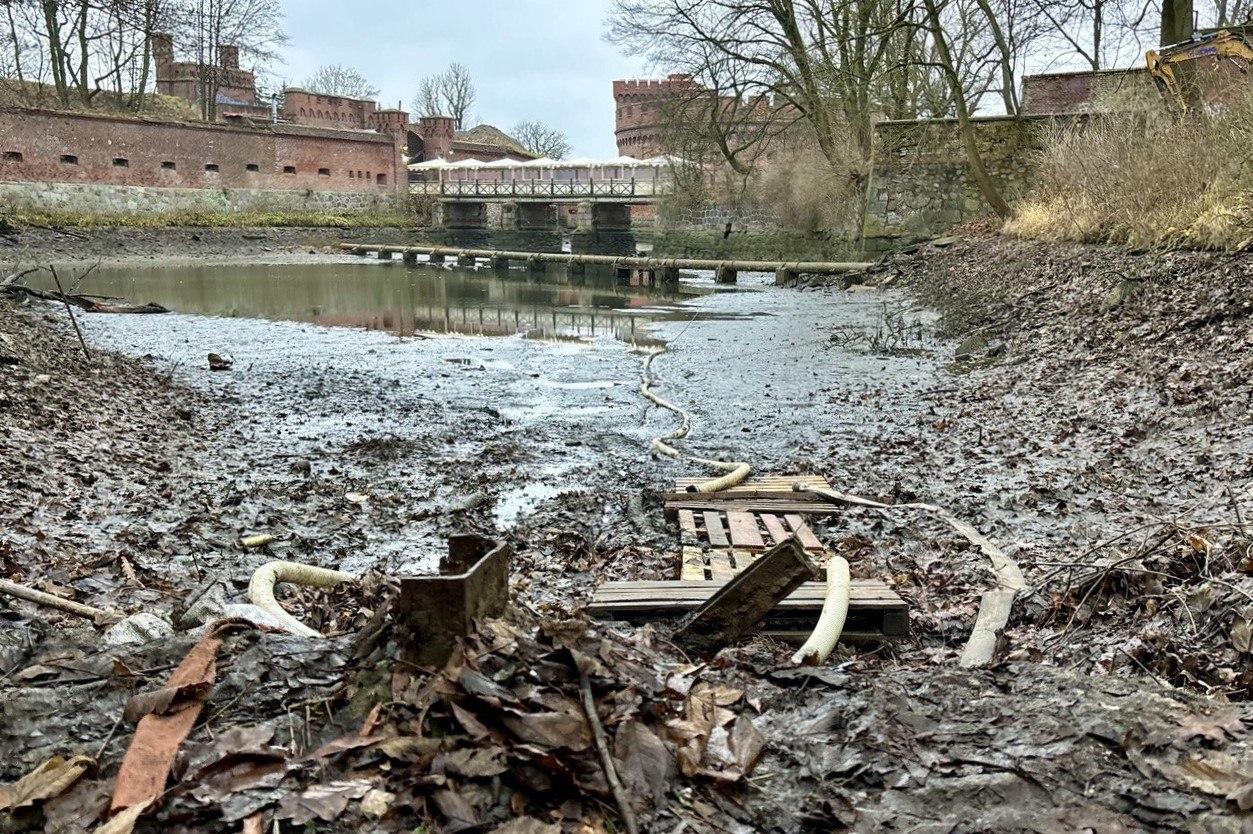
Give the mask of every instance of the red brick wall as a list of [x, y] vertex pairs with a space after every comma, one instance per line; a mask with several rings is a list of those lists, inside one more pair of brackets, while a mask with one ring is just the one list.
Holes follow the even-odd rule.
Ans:
[[1143, 67], [1120, 70], [1072, 72], [1028, 76], [1023, 79], [1022, 115], [1053, 115], [1091, 113], [1095, 110], [1106, 110], [1116, 106], [1117, 99], [1157, 95], [1153, 82]]
[[374, 101], [331, 96], [288, 87], [284, 92], [283, 118], [298, 124], [325, 127], [366, 130], [374, 128], [371, 122], [378, 107]]
[[664, 153], [662, 135], [665, 108], [677, 95], [690, 92], [696, 88], [695, 82], [688, 76], [675, 74], [661, 80], [617, 80], [612, 84], [616, 107], [616, 137], [619, 154], [643, 159]]
[[180, 188], [306, 189], [318, 191], [394, 192], [404, 187], [406, 178], [396, 142], [386, 134], [355, 134], [295, 126], [239, 127], [189, 123], [157, 123], [128, 118], [25, 110], [0, 109], [0, 182], [49, 182]]

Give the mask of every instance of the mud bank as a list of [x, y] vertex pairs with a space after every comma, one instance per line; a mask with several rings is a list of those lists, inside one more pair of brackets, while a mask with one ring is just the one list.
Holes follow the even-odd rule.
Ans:
[[60, 229], [17, 225], [0, 234], [0, 272], [7, 274], [32, 266], [51, 264], [65, 268], [84, 267], [97, 263], [106, 266], [141, 265], [158, 261], [166, 265], [270, 261], [275, 262], [330, 254], [340, 242], [380, 242], [400, 244], [412, 242], [418, 232], [390, 227], [374, 229], [366, 228], [259, 227], [254, 228], [179, 227], [159, 228], [118, 227], [74, 228]]
[[[460, 666], [428, 683], [464, 716], [441, 728], [443, 752], [379, 769], [379, 757], [296, 766], [323, 743], [357, 731], [374, 700], [393, 701], [388, 733], [431, 733], [406, 705], [427, 703], [400, 684], [372, 690], [367, 675], [387, 654], [355, 639], [382, 599], [376, 586], [287, 599], [313, 625], [345, 636], [318, 644], [287, 637], [255, 637], [232, 649], [209, 714], [188, 743], [237, 757], [214, 739], [227, 729], [274, 730], [286, 749], [284, 781], [199, 804], [177, 793], [144, 825], [237, 831], [242, 812], [284, 813], [280, 800], [332, 778], [387, 789], [395, 804], [380, 822], [352, 800], [326, 822], [332, 830], [478, 827], [488, 831], [519, 813], [554, 832], [575, 817], [596, 829], [617, 816], [578, 728], [563, 740], [495, 720], [502, 707], [553, 722], [571, 698], [567, 646], [595, 662], [592, 679], [646, 830], [741, 831], [1242, 831], [1253, 757], [1246, 742], [1249, 594], [1250, 431], [1246, 417], [1253, 353], [1244, 262], [1203, 256], [1131, 257], [1108, 250], [973, 239], [892, 262], [881, 276], [891, 292], [766, 290], [697, 298], [684, 309], [736, 315], [658, 324], [660, 393], [693, 413], [692, 452], [751, 460], [763, 471], [819, 471], [840, 488], [897, 503], [920, 498], [942, 504], [995, 538], [1029, 573], [997, 666], [973, 672], [953, 668], [990, 575], [984, 558], [928, 517], [851, 510], [816, 529], [861, 575], [885, 578], [913, 605], [911, 640], [880, 648], [842, 647], [823, 670], [780, 670], [790, 648], [758, 638], [695, 667], [650, 630], [592, 628], [571, 617], [605, 578], [673, 578], [675, 533], [664, 526], [655, 493], [686, 468], [647, 453], [648, 439], [673, 428], [673, 416], [647, 408], [636, 394], [640, 356], [613, 338], [572, 345], [521, 339], [424, 339], [292, 323], [179, 316], [81, 319], [97, 358], [82, 362], [61, 310], [0, 311], [3, 415], [4, 575], [105, 607], [165, 611], [215, 577], [240, 593], [251, 569], [270, 557], [394, 573], [428, 569], [445, 534], [475, 529], [515, 545], [515, 624], [487, 633]], [[132, 729], [116, 721], [129, 694], [156, 687], [191, 642], [185, 637], [111, 650], [85, 625], [3, 601], [1, 779], [14, 779], [54, 753], [94, 755], [101, 768], [66, 802], [90, 822], [93, 797], [108, 789]], [[234, 355], [234, 370], [212, 374], [203, 363], [208, 350]], [[276, 533], [268, 553], [244, 550], [240, 535]], [[699, 703], [732, 723], [704, 725]]]

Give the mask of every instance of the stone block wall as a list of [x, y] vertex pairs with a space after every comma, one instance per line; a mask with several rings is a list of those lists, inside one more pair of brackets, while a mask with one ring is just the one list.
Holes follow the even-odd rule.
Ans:
[[290, 208], [375, 206], [393, 203], [405, 190], [407, 177], [397, 143], [391, 136], [286, 125], [233, 126], [199, 123], [153, 122], [136, 118], [30, 110], [0, 110], [0, 191], [11, 204], [33, 209], [117, 213], [161, 211], [172, 205], [189, 211], [250, 210], [237, 208], [268, 202]]
[[[888, 121], [876, 125], [874, 159], [864, 222], [864, 234], [867, 251], [873, 254], [903, 242], [930, 237], [968, 219], [984, 215], [989, 211], [970, 173], [956, 120], [928, 120], [924, 121]], [[976, 118], [973, 123], [982, 160], [1007, 199], [1012, 199], [1028, 190], [1032, 184], [1035, 154], [1039, 150], [1046, 128], [1061, 116]]]

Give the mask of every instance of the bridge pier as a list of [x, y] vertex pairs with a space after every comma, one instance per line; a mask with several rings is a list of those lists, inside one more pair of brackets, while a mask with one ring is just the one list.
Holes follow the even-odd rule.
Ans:
[[429, 263], [434, 264], [444, 264], [446, 260], [446, 255], [442, 253], [433, 253], [429, 255]]
[[507, 258], [497, 256], [493, 256], [488, 259], [488, 264], [489, 268], [495, 271], [508, 271], [510, 262]]
[[407, 251], [402, 254], [402, 260], [405, 267], [415, 267], [418, 262], [417, 257], [418, 259], [417, 253]]
[[738, 271], [721, 264], [715, 268], [715, 282], [718, 284], [733, 284], [737, 283], [738, 277]]
[[381, 261], [391, 261], [393, 257], [393, 252], [381, 250], [377, 252], [377, 259]]
[[457, 257], [457, 264], [459, 267], [472, 268], [476, 267], [477, 260], [474, 255], [466, 254], [459, 254]]
[[621, 203], [581, 202], [578, 208], [578, 226], [571, 238], [571, 252], [577, 254], [635, 255], [635, 237], [631, 230], [631, 213], [629, 205]]

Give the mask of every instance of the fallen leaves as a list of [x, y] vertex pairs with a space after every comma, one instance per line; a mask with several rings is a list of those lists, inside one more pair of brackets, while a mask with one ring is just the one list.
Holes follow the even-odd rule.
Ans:
[[49, 759], [11, 786], [0, 785], [0, 811], [11, 811], [60, 796], [67, 790], [88, 770], [95, 767], [95, 760], [82, 754], [66, 759], [55, 757]]

